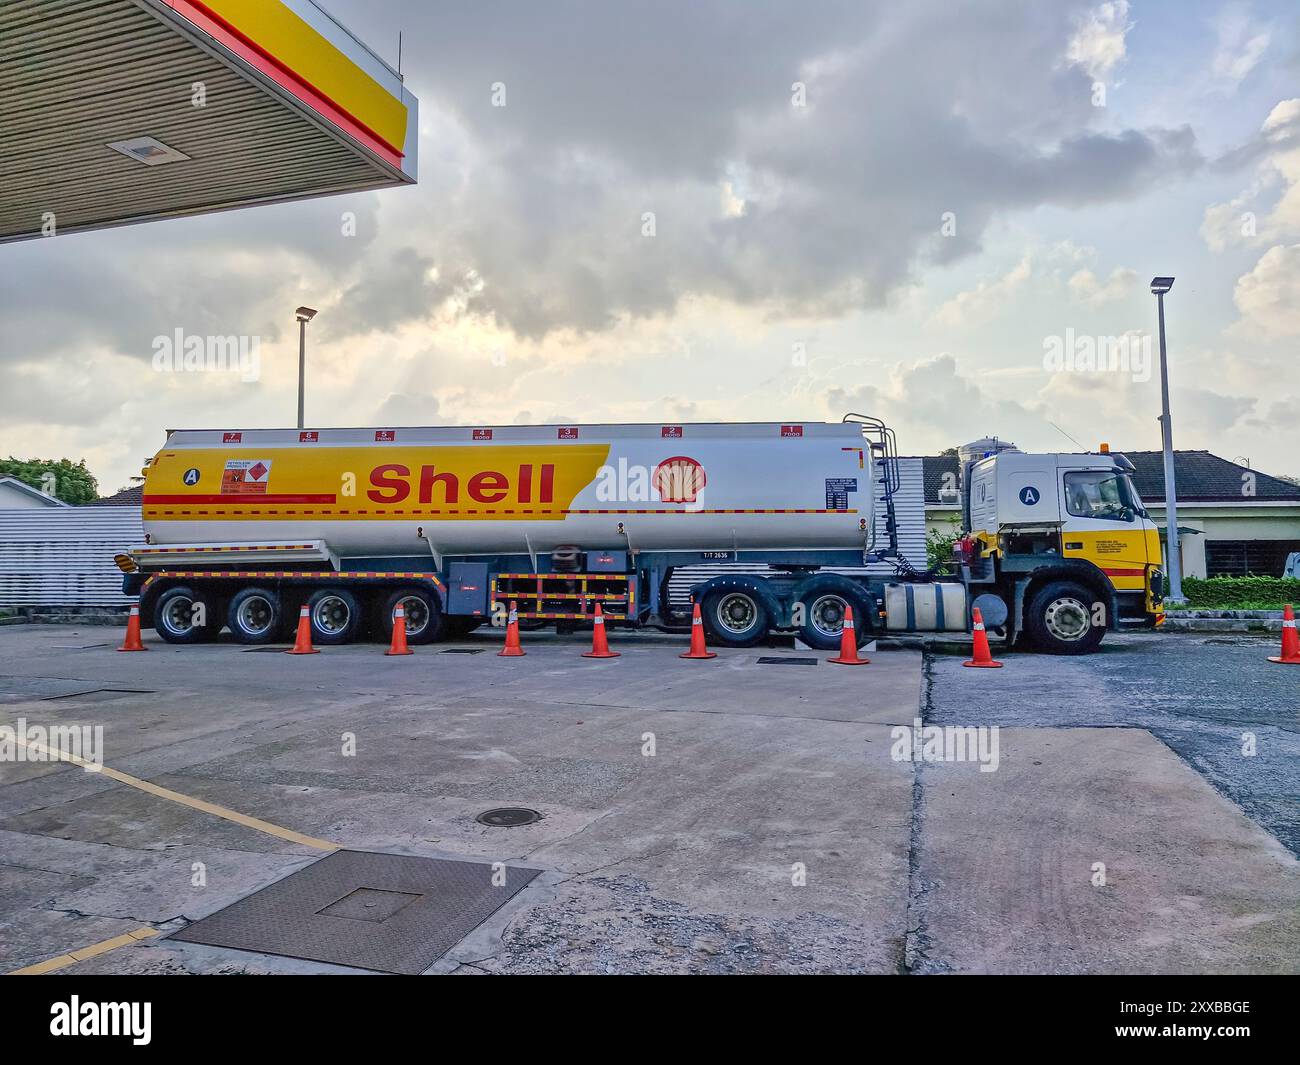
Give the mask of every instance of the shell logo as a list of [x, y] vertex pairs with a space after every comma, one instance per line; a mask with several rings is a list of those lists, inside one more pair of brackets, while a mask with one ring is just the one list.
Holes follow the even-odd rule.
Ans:
[[653, 484], [663, 502], [676, 503], [693, 503], [697, 501], [698, 492], [707, 485], [707, 478], [703, 466], [695, 459], [684, 456], [676, 456], [663, 460], [653, 471]]

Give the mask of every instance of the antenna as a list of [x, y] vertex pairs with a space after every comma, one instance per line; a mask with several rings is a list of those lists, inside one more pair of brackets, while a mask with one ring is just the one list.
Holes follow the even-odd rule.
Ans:
[[1069, 440], [1082, 451], [1086, 452], [1087, 450], [1084, 446], [1067, 433], [1058, 425], [1054, 422], [1048, 420], [1048, 424], [1050, 425]]
[[397, 71], [400, 79], [401, 76], [403, 39], [401, 30], [399, 32], [399, 41], [398, 56]]

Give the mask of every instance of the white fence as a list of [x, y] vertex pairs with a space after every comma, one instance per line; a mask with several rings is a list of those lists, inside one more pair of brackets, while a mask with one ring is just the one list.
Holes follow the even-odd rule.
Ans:
[[144, 538], [139, 506], [86, 506], [82, 507], [29, 509], [0, 509], [0, 606], [58, 607], [123, 606], [131, 601], [121, 593], [122, 574], [113, 561], [113, 555]]

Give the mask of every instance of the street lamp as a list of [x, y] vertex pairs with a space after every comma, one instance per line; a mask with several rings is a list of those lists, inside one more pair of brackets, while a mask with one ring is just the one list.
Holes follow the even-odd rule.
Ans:
[[1173, 604], [1184, 604], [1188, 601], [1182, 594], [1174, 457], [1169, 399], [1163, 296], [1171, 289], [1175, 279], [1171, 277], [1154, 277], [1151, 283], [1151, 292], [1157, 297], [1158, 309], [1162, 410], [1161, 419], [1165, 492], [1165, 512], [1167, 528], [1166, 547], [1168, 584], [1166, 602]]
[[301, 306], [295, 310], [295, 316], [300, 326], [299, 378], [298, 383], [298, 408], [297, 425], [300, 430], [304, 428], [305, 357], [305, 337], [306, 325], [318, 314], [317, 310], [305, 306]]

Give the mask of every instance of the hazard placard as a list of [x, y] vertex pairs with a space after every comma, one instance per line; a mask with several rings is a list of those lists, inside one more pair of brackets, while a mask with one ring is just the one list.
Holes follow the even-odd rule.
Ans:
[[251, 459], [227, 460], [222, 478], [221, 495], [266, 495], [272, 460]]

